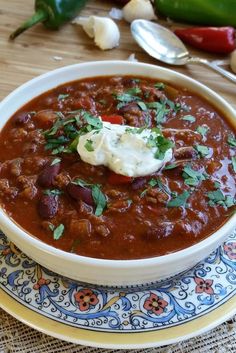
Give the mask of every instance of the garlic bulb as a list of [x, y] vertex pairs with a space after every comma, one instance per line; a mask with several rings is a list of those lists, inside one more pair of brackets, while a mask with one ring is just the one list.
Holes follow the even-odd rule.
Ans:
[[126, 21], [131, 23], [133, 20], [137, 19], [141, 19], [152, 20], [156, 18], [153, 7], [150, 1], [148, 0], [131, 0], [124, 6], [123, 11], [123, 16]]
[[106, 17], [91, 16], [87, 17], [77, 17], [72, 23], [81, 25], [86, 33], [87, 33], [89, 37], [94, 38], [95, 43], [100, 49], [104, 50], [111, 49], [119, 45], [120, 33], [119, 29], [115, 22], [111, 19]]
[[230, 60], [230, 66], [233, 72], [236, 73], [236, 50], [235, 50], [231, 53]]

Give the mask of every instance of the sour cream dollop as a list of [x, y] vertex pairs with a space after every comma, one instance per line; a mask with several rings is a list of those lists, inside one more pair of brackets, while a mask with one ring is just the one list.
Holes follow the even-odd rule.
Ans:
[[148, 175], [157, 171], [172, 159], [172, 148], [170, 148], [165, 152], [163, 160], [155, 157], [157, 151], [157, 147], [153, 147], [151, 142], [157, 138], [160, 134], [154, 130], [146, 128], [144, 129], [139, 129], [125, 125], [112, 124], [108, 122], [103, 122], [103, 127], [99, 130], [93, 130], [81, 136], [77, 146], [77, 150], [82, 160], [85, 162], [95, 166], [103, 165], [118, 174], [132, 177], [136, 177]]

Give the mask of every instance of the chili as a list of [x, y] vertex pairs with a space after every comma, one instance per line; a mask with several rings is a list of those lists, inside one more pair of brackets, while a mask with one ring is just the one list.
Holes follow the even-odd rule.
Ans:
[[195, 47], [202, 50], [215, 53], [219, 53], [226, 54], [232, 52], [236, 48], [235, 41], [235, 29], [232, 27], [195, 27], [191, 28], [177, 29], [174, 32], [182, 41]]
[[[228, 219], [234, 210], [236, 185], [235, 158], [236, 140], [233, 129], [224, 118], [223, 112], [219, 112], [209, 101], [182, 87], [178, 87], [150, 78], [126, 76], [95, 77], [67, 83], [37, 97], [18, 110], [9, 120], [0, 133], [0, 204], [13, 220], [29, 233], [56, 248], [86, 256], [109, 259], [137, 259], [170, 253], [195, 244], [214, 232]], [[165, 139], [171, 139], [175, 145], [172, 159], [166, 166], [152, 174], [131, 178], [116, 174], [103, 165], [93, 165], [82, 160], [77, 151], [78, 140], [83, 132], [93, 131], [95, 135], [103, 123], [99, 117], [122, 116], [128, 135], [139, 134], [147, 127], [161, 131]], [[86, 146], [89, 152], [94, 147], [88, 139]], [[124, 159], [129, 155], [124, 149]], [[135, 129], [129, 132], [131, 126]], [[153, 142], [147, 139], [147, 144]]]
[[174, 20], [187, 22], [192, 23], [217, 26], [231, 26], [236, 27], [236, 1], [234, 0], [154, 0], [154, 6], [157, 12], [158, 13], [163, 15]]
[[46, 28], [53, 29], [57, 29], [65, 23], [69, 21], [74, 18], [85, 5], [87, 0], [35, 0], [35, 12], [33, 16], [27, 20], [15, 31], [9, 36], [12, 41], [14, 39], [23, 32], [41, 21], [45, 26]]

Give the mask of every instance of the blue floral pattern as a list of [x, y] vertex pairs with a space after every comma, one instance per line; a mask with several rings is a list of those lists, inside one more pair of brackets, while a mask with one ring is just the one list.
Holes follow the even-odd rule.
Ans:
[[178, 325], [196, 318], [216, 308], [235, 295], [236, 291], [236, 231], [228, 237], [226, 242], [203, 261], [190, 270], [166, 280], [143, 286], [129, 287], [123, 289], [102, 287], [76, 282], [55, 274], [31, 260], [11, 243], [4, 234], [0, 232], [0, 287], [22, 304], [43, 315], [60, 322], [77, 327], [91, 330], [125, 332], [151, 331]]

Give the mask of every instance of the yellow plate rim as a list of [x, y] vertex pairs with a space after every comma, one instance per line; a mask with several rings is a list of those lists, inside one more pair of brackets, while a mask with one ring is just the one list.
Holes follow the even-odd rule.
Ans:
[[114, 349], [135, 349], [156, 347], [171, 344], [197, 336], [206, 332], [212, 329], [236, 314], [236, 296], [230, 299], [219, 307], [200, 317], [184, 324], [168, 328], [154, 331], [133, 333], [100, 332], [89, 329], [76, 328], [51, 319], [32, 310], [17, 301], [0, 288], [0, 307], [14, 317], [25, 324], [43, 333], [65, 341], [82, 345], [101, 348]]

